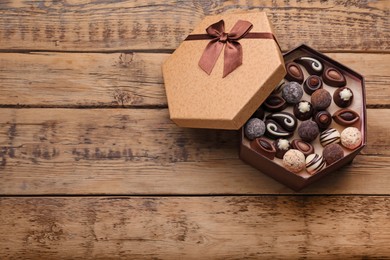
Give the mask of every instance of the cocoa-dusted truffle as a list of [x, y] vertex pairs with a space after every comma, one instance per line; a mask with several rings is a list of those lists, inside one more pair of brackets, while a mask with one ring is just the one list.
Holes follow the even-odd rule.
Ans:
[[310, 102], [306, 101], [303, 100], [296, 104], [295, 105], [293, 111], [296, 118], [302, 121], [308, 120], [312, 115], [313, 113], [313, 108]]
[[296, 82], [292, 81], [288, 83], [283, 87], [282, 94], [283, 98], [285, 99], [287, 103], [294, 104], [298, 103], [301, 99], [303, 95], [303, 90], [300, 84]]
[[353, 93], [351, 89], [346, 87], [341, 87], [343, 88], [339, 88], [334, 92], [333, 99], [336, 105], [342, 108], [346, 108], [346, 107], [350, 106], [353, 100]]
[[299, 83], [301, 85], [304, 79], [304, 75], [300, 67], [297, 63], [293, 62], [290, 62], [286, 64], [286, 71], [287, 73], [285, 77], [288, 81], [294, 81]]
[[276, 112], [281, 111], [287, 107], [287, 104], [285, 100], [281, 97], [277, 95], [273, 94], [272, 94], [265, 100], [262, 106], [264, 107], [264, 109], [270, 112]]
[[257, 118], [252, 118], [248, 120], [249, 121], [245, 124], [244, 131], [245, 135], [248, 139], [252, 140], [261, 136], [265, 133], [265, 125], [263, 121]]
[[318, 89], [312, 94], [311, 98], [311, 102], [315, 110], [324, 110], [329, 107], [332, 101], [332, 98], [330, 94], [327, 90], [323, 89]]
[[323, 157], [323, 156], [316, 154], [311, 154], [306, 157], [306, 169], [308, 173], [312, 175], [318, 172], [324, 168], [325, 168], [326, 164], [325, 160]]
[[359, 121], [360, 117], [358, 113], [350, 109], [345, 108], [337, 111], [332, 116], [334, 121], [339, 124], [345, 126], [349, 126]]
[[286, 139], [277, 139], [274, 143], [275, 148], [276, 152], [275, 156], [280, 159], [282, 159], [284, 155], [290, 148], [290, 144], [288, 140]]
[[346, 127], [341, 133], [341, 138], [340, 136], [341, 142], [341, 144], [345, 147], [352, 150], [358, 148], [362, 141], [362, 135], [360, 131], [355, 127]]
[[295, 139], [291, 142], [291, 146], [293, 150], [294, 149], [301, 151], [305, 156], [309, 156], [307, 155], [314, 153], [314, 147], [309, 143], [301, 140]]
[[252, 118], [257, 118], [263, 120], [264, 120], [265, 114], [264, 109], [261, 107], [259, 107], [254, 113], [251, 117]]
[[338, 144], [333, 143], [326, 146], [323, 150], [323, 156], [328, 166], [329, 165], [330, 165], [342, 158], [344, 157], [344, 152], [341, 146]]
[[326, 84], [332, 87], [342, 87], [346, 85], [346, 80], [344, 76], [340, 71], [335, 68], [327, 68], [323, 73], [322, 75], [323, 81]]
[[319, 111], [314, 114], [313, 119], [317, 124], [320, 130], [324, 130], [328, 128], [330, 125], [332, 121], [332, 117], [330, 113], [328, 111], [324, 110], [323, 111]]
[[310, 75], [305, 81], [303, 85], [303, 88], [305, 92], [309, 95], [311, 95], [317, 90], [321, 88], [323, 84], [321, 79], [319, 76], [315, 75]]
[[273, 160], [275, 156], [276, 151], [274, 146], [273, 145], [270, 141], [263, 137], [259, 137], [261, 138], [256, 138], [256, 139], [251, 141], [250, 144], [251, 148], [253, 149], [257, 152], [261, 154], [271, 160]]
[[308, 120], [307, 121], [303, 121], [301, 124], [298, 128], [298, 134], [301, 138], [303, 140], [310, 143], [311, 142], [315, 139], [316, 139], [319, 134], [319, 130], [318, 126], [314, 121]]
[[295, 173], [299, 173], [301, 171], [305, 168], [305, 157], [303, 153], [298, 150], [292, 149], [288, 150], [283, 157], [283, 164], [286, 169], [290, 171]]

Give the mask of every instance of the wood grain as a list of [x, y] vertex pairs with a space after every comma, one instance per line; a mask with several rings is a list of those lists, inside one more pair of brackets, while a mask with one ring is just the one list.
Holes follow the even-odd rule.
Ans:
[[[238, 134], [234, 131], [187, 129], [177, 127], [168, 119], [168, 111], [164, 109], [11, 109], [2, 108], [0, 120], [0, 194], [238, 194], [254, 194], [277, 193], [292, 194], [291, 190], [270, 179], [238, 159]], [[368, 146], [352, 165], [348, 166], [302, 192], [320, 194], [388, 194], [390, 182], [389, 150], [390, 138], [388, 131], [390, 122], [390, 115], [386, 109], [368, 109]]]
[[[40, 107], [147, 107], [153, 106], [166, 107], [166, 99], [161, 70], [161, 64], [170, 54], [152, 53], [115, 53], [109, 54], [87, 53], [26, 53], [22, 54], [10, 53], [0, 53], [0, 105]], [[331, 57], [364, 75], [366, 79], [367, 104], [373, 107], [390, 105], [390, 76], [389, 72], [390, 62], [390, 54], [344, 53], [325, 53]]]
[[0, 198], [0, 258], [5, 259], [11, 258], [92, 259], [229, 259], [257, 259], [261, 258], [284, 259], [310, 258], [315, 259], [389, 259], [390, 251], [388, 244], [390, 237], [390, 197], [380, 197], [344, 196], [340, 197], [304, 196], [291, 197], [279, 196], [266, 196], [264, 197], [147, 197], [41, 198]]
[[17, 0], [1, 2], [0, 11], [2, 18], [0, 22], [0, 50], [17, 50], [96, 51], [125, 50], [168, 50], [175, 49], [185, 37], [205, 15], [242, 10], [261, 10], [267, 12], [283, 49], [287, 50], [302, 42], [310, 45], [319, 50], [366, 51], [375, 51], [388, 52], [390, 48], [389, 2], [385, 0], [374, 1], [267, 1], [254, 0], [210, 1], [206, 0], [188, 1], [171, 0], [160, 3], [153, 0], [131, 1], [77, 1], [73, 0], [61, 1], [48, 0], [40, 1]]

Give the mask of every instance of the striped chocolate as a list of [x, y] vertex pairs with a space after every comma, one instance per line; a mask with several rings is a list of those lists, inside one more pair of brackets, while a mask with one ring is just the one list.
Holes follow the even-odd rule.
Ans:
[[311, 154], [307, 156], [306, 161], [306, 169], [308, 173], [312, 175], [323, 169], [326, 165], [326, 163], [324, 159], [321, 155], [315, 154]]
[[329, 128], [321, 133], [319, 138], [320, 138], [321, 145], [325, 147], [326, 145], [334, 143], [339, 143], [340, 141], [340, 135], [339, 131], [333, 128]]

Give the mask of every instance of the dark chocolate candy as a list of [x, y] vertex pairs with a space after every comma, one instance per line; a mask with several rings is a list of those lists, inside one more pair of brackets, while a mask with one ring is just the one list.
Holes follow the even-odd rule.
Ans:
[[287, 107], [287, 104], [285, 100], [281, 97], [277, 95], [273, 94], [272, 94], [264, 101], [263, 106], [264, 109], [270, 112], [276, 112], [281, 111]]
[[276, 151], [275, 148], [271, 142], [266, 139], [262, 137], [258, 138], [255, 138], [257, 139], [251, 141], [250, 144], [251, 148], [257, 152], [270, 159], [271, 160], [273, 160], [275, 156]]
[[342, 148], [339, 144], [334, 143], [327, 145], [323, 150], [323, 156], [328, 166], [329, 165], [330, 165], [344, 157], [344, 152]]
[[313, 122], [314, 120], [317, 124], [320, 130], [324, 130], [328, 128], [332, 122], [332, 118], [331, 114], [327, 111], [326, 110], [322, 110], [322, 111], [315, 112], [313, 118]]
[[263, 120], [265, 116], [265, 113], [263, 108], [261, 107], [259, 107], [254, 113], [251, 117], [252, 118], [257, 118]]
[[291, 146], [288, 140], [286, 139], [277, 139], [274, 143], [274, 145], [276, 152], [275, 156], [280, 159], [283, 159], [284, 154], [289, 150]]
[[302, 84], [304, 80], [304, 75], [300, 67], [297, 63], [293, 62], [290, 62], [286, 64], [286, 69], [287, 73], [285, 77], [288, 81], [294, 81], [300, 83], [298, 84]]
[[339, 88], [334, 92], [333, 99], [336, 105], [342, 108], [346, 108], [346, 107], [350, 106], [353, 100], [353, 93], [351, 89], [346, 87], [341, 87], [343, 88]]
[[303, 121], [298, 128], [298, 134], [301, 138], [303, 140], [307, 142], [311, 142], [316, 139], [319, 134], [319, 130], [318, 126], [315, 122], [310, 120], [305, 120], [307, 121]]
[[293, 111], [294, 114], [296, 118], [302, 121], [308, 120], [312, 115], [313, 113], [313, 108], [310, 102], [303, 100], [296, 104], [295, 105]]
[[285, 112], [275, 112], [277, 113], [273, 113], [267, 116], [266, 119], [271, 119], [275, 121], [285, 130], [289, 132], [294, 132], [297, 126], [297, 121], [295, 117], [291, 113]]
[[304, 90], [308, 95], [312, 95], [313, 92], [323, 87], [323, 83], [320, 77], [316, 75], [310, 75], [305, 81], [303, 85]]
[[314, 153], [314, 147], [309, 143], [302, 140], [301, 140], [296, 139], [291, 142], [291, 147], [300, 151], [305, 155], [305, 157], [313, 153]]
[[332, 101], [332, 98], [330, 94], [327, 90], [323, 89], [318, 89], [312, 94], [311, 99], [311, 103], [313, 106], [315, 110], [320, 111], [318, 110], [323, 110], [329, 107]]
[[282, 79], [275, 89], [273, 91], [274, 94], [277, 94], [281, 92], [285, 84], [285, 80], [283, 79]]
[[360, 117], [358, 113], [350, 109], [348, 109], [344, 108], [337, 111], [333, 114], [333, 120], [337, 123], [343, 126], [349, 126], [359, 121]]
[[327, 68], [322, 75], [323, 81], [326, 84], [332, 87], [342, 87], [346, 85], [346, 80], [343, 74], [338, 70], [334, 68]]
[[310, 57], [301, 57], [294, 60], [297, 63], [301, 64], [307, 70], [309, 74], [321, 75], [324, 67], [322, 63], [318, 60], [314, 58]]
[[287, 138], [292, 136], [293, 135], [293, 131], [291, 132], [287, 131], [283, 128], [275, 121], [272, 119], [266, 119], [265, 123], [266, 129], [265, 135], [273, 139], [283, 138]]

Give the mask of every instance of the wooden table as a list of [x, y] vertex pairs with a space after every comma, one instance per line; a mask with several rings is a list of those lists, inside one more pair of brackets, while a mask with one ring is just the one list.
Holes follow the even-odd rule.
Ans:
[[[388, 0], [366, 1], [243, 1], [160, 1], [142, 0], [138, 1], [86, 0], [45, 1], [7, 0], [0, 2], [0, 258], [79, 259], [105, 258], [194, 259], [323, 258], [390, 259], [390, 247], [390, 4]], [[175, 126], [169, 119], [160, 65], [205, 15], [239, 10], [256, 9], [267, 11], [284, 52], [304, 42], [366, 76], [368, 116], [368, 145], [352, 164], [297, 194], [238, 159], [238, 134], [234, 131], [185, 129]]]

